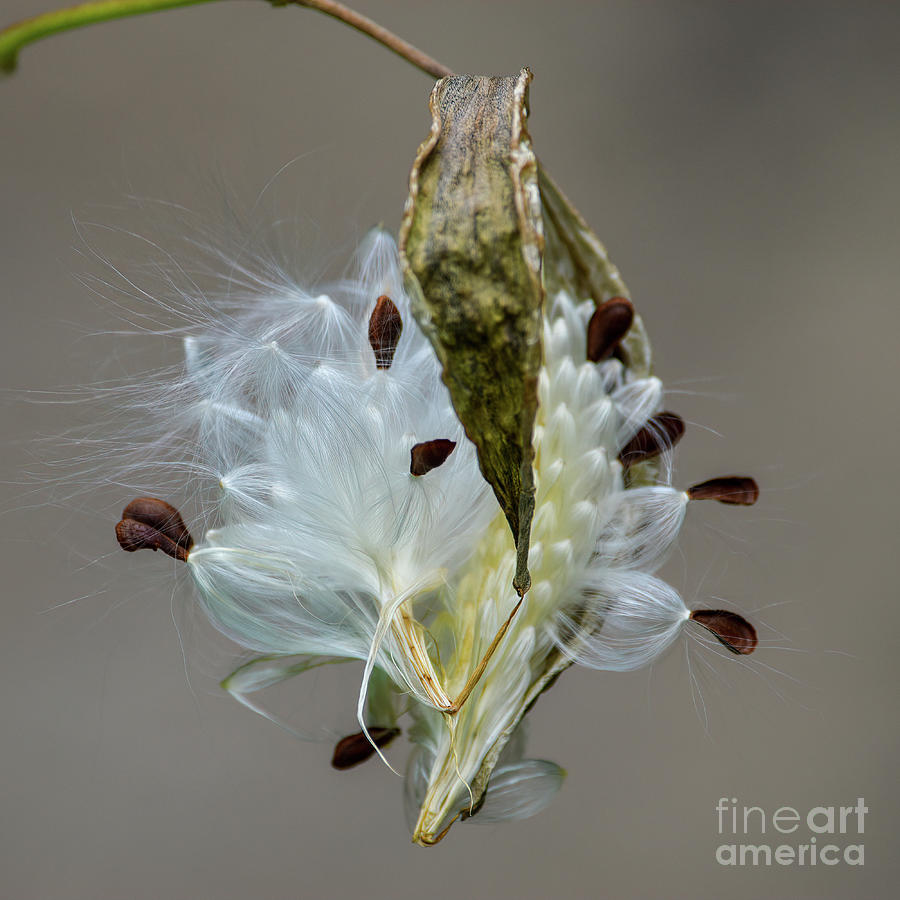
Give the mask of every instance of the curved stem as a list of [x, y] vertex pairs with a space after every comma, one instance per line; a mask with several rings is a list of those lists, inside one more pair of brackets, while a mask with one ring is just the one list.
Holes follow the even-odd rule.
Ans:
[[[12, 72], [15, 68], [19, 51], [26, 45], [54, 34], [110, 20], [174, 8], [213, 2], [215, 0], [95, 0], [75, 6], [42, 14], [13, 24], [0, 32], [0, 71]], [[451, 70], [391, 32], [364, 16], [333, 0], [270, 0], [274, 6], [297, 5], [319, 11], [346, 24], [377, 41], [413, 65], [435, 78], [441, 78], [451, 74]]]
[[453, 75], [452, 70], [400, 38], [392, 32], [353, 10], [334, 0], [272, 0], [276, 5], [293, 4], [314, 9], [339, 20], [375, 40], [427, 74], [437, 79]]
[[101, 22], [173, 8], [209, 2], [214, 0], [96, 0], [71, 7], [44, 13], [18, 22], [0, 31], [0, 70], [8, 72], [15, 70], [19, 49], [33, 42], [54, 34]]

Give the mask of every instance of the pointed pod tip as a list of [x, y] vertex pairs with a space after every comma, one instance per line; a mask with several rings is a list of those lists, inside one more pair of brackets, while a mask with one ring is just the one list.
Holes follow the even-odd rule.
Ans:
[[738, 614], [725, 610], [695, 610], [691, 612], [690, 618], [709, 631], [728, 649], [735, 654], [746, 655], [754, 651], [758, 642], [756, 630], [748, 621]]
[[526, 567], [521, 572], [517, 572], [512, 583], [520, 601], [532, 587], [532, 581], [530, 573]]

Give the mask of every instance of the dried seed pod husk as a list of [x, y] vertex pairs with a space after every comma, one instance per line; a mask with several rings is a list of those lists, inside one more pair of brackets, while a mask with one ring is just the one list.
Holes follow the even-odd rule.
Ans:
[[451, 76], [437, 82], [429, 102], [434, 122], [429, 136], [419, 149], [410, 177], [410, 190], [400, 235], [400, 251], [414, 315], [434, 347], [457, 415], [477, 449], [482, 473], [494, 492], [512, 530], [518, 558], [514, 584], [521, 597], [528, 589], [527, 556], [534, 499], [532, 431], [537, 407], [537, 377], [542, 362], [541, 341], [543, 290], [541, 279], [543, 236], [536, 160], [525, 124], [529, 70], [510, 77]]
[[[431, 96], [432, 129], [418, 153], [410, 177], [410, 192], [400, 236], [401, 260], [414, 315], [435, 348], [456, 412], [477, 449], [482, 472], [494, 490], [516, 542], [518, 560], [515, 585], [522, 594], [528, 585], [525, 568], [534, 498], [531, 437], [537, 405], [536, 378], [540, 368], [543, 301], [561, 291], [578, 300], [592, 299], [597, 306], [617, 296], [627, 303], [628, 291], [599, 240], [549, 177], [538, 167], [524, 126], [529, 72], [525, 69], [516, 76], [493, 78], [455, 76], [438, 81]], [[537, 698], [571, 662], [572, 656], [551, 648], [542, 659], [535, 659], [532, 681], [511, 703], [507, 722], [480, 754], [481, 763], [473, 779], [467, 781], [472, 808], [477, 810], [505, 744]], [[414, 840], [429, 846], [445, 834], [449, 824], [441, 810], [454, 812], [451, 793], [459, 788], [458, 764], [452, 755], [434, 764], [414, 831]], [[617, 346], [626, 368], [637, 378], [650, 375], [650, 349], [640, 317], [636, 316]], [[628, 473], [631, 484], [655, 482], [656, 463], [637, 463]], [[467, 707], [462, 707], [456, 739], [463, 741]], [[459, 616], [478, 621], [477, 608]], [[582, 624], [588, 631], [601, 625], [593, 619]]]

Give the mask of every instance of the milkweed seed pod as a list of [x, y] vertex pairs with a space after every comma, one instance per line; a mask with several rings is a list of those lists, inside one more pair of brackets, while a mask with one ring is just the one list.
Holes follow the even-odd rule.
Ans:
[[529, 71], [509, 78], [452, 76], [437, 82], [431, 98], [432, 130], [416, 156], [398, 247], [383, 228], [371, 231], [358, 252], [354, 277], [321, 294], [272, 283], [237, 309], [211, 303], [201, 329], [185, 338], [186, 376], [178, 386], [180, 416], [188, 421], [198, 474], [217, 473], [216, 525], [194, 543], [172, 508], [149, 497], [128, 505], [116, 532], [124, 549], [160, 549], [186, 561], [200, 604], [215, 627], [256, 657], [222, 682], [235, 697], [258, 710], [253, 694], [326, 663], [349, 659], [363, 662], [356, 713], [361, 730], [338, 743], [332, 764], [343, 769], [383, 752], [405, 714], [414, 748], [407, 767], [405, 801], [414, 841], [435, 844], [459, 818], [492, 822], [531, 815], [547, 805], [565, 775], [553, 762], [525, 758], [523, 715], [572, 662], [620, 672], [652, 663], [693, 621], [735, 654], [749, 654], [757, 644], [754, 629], [734, 612], [688, 609], [675, 591], [654, 575], [676, 538], [691, 499], [750, 505], [759, 493], [751, 478], [727, 475], [684, 490], [671, 485], [673, 447], [685, 431], [682, 418], [662, 408], [663, 384], [652, 372], [649, 342], [623, 282], [601, 244], [538, 164], [525, 126]]

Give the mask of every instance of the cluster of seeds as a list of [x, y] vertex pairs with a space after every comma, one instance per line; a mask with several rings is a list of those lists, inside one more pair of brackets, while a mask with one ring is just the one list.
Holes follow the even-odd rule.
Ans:
[[[399, 734], [396, 718], [406, 711], [413, 719], [410, 736], [417, 745], [406, 776], [413, 831], [420, 843], [434, 843], [457, 817], [493, 821], [535, 813], [561, 784], [561, 770], [549, 762], [523, 759], [519, 720], [540, 691], [554, 658], [617, 671], [635, 668], [655, 660], [691, 619], [736, 654], [750, 654], [757, 644], [755, 629], [738, 614], [720, 609], [687, 610], [677, 593], [653, 575], [677, 536], [688, 500], [713, 499], [727, 504], [752, 505], [760, 492], [749, 476], [724, 476], [679, 491], [668, 484], [672, 449], [686, 431], [682, 417], [660, 409], [660, 380], [633, 374], [623, 343], [636, 317], [625, 297], [579, 302], [562, 292], [547, 300], [535, 438], [536, 503], [529, 563], [534, 584], [520, 606], [510, 594], [515, 555], [508, 527], [479, 471], [476, 453], [454, 413], [433, 351], [410, 314], [393, 239], [376, 229], [361, 250], [358, 276], [331, 295], [309, 295], [292, 286], [237, 313], [211, 304], [204, 331], [185, 337], [186, 375], [177, 388], [192, 433], [184, 448], [199, 447], [197, 474], [217, 473], [218, 503], [208, 514], [218, 521], [196, 546], [176, 509], [163, 500], [143, 497], [129, 503], [115, 531], [123, 550], [153, 549], [188, 563], [204, 611], [219, 630], [261, 659], [247, 661], [225, 684], [238, 697], [304, 671], [320, 659], [358, 659], [365, 663], [357, 713], [362, 730], [339, 741], [331, 763], [343, 770], [377, 753]], [[366, 706], [368, 688], [376, 675], [392, 686], [396, 702]], [[497, 764], [475, 809], [470, 788], [488, 758]], [[655, 460], [662, 475], [647, 484], [648, 462]]]

